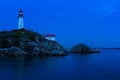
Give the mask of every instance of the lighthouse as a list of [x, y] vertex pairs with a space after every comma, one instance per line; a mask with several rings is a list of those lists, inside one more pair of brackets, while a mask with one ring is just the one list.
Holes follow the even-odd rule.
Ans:
[[19, 10], [18, 21], [18, 29], [20, 29], [24, 28], [24, 24], [23, 17], [23, 13], [22, 9]]

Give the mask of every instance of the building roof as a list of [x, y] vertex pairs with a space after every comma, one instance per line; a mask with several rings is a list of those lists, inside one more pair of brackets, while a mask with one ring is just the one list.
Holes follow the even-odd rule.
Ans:
[[43, 36], [48, 37], [55, 37], [55, 34], [46, 34]]

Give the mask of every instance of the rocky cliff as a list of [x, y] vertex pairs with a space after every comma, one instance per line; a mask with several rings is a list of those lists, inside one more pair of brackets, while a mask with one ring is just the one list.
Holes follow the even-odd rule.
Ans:
[[66, 52], [65, 48], [60, 45], [60, 44], [55, 41], [46, 40], [45, 37], [40, 34], [37, 33], [29, 30], [22, 29], [18, 30], [4, 31], [0, 32], [0, 56], [61, 56], [66, 55], [65, 51]]

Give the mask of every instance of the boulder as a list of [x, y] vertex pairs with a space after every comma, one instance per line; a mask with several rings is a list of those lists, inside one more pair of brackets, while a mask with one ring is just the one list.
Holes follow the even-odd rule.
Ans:
[[51, 50], [51, 55], [58, 56], [63, 56], [67, 54], [63, 51], [61, 50], [53, 50], [52, 52]]
[[26, 45], [26, 52], [27, 50], [28, 54], [33, 55], [39, 55], [41, 51], [41, 48], [38, 46], [40, 45], [35, 42], [28, 42]]
[[55, 56], [59, 56], [67, 54], [64, 52], [66, 51], [64, 47], [61, 46], [61, 45], [54, 41], [46, 40], [41, 43], [42, 47], [41, 52], [47, 55], [47, 56], [50, 55], [51, 57], [51, 55]]
[[8, 55], [19, 56], [23, 56], [27, 53], [21, 49], [17, 47], [12, 47], [8, 50], [10, 51]]
[[46, 47], [49, 51], [56, 50], [61, 50], [65, 52], [66, 51], [65, 48], [56, 42], [54, 41], [46, 40], [42, 42], [42, 45], [45, 49]]
[[4, 48], [0, 49], [0, 56], [4, 57], [5, 56], [10, 53], [9, 50], [9, 48]]

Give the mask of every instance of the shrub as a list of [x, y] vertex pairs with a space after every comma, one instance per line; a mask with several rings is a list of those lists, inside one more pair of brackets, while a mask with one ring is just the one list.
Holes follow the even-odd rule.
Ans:
[[13, 33], [12, 37], [17, 38], [21, 37], [22, 33], [20, 32], [15, 32], [17, 33]]
[[0, 32], [1, 34], [5, 34], [10, 32], [8, 31], [4, 31]]

